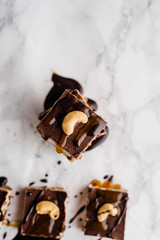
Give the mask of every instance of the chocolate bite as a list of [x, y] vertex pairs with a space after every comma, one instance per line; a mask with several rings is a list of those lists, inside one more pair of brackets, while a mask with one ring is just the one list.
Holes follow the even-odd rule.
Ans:
[[124, 238], [125, 222], [127, 206], [128, 194], [126, 191], [120, 189], [120, 185], [114, 185], [110, 182], [105, 181], [105, 183], [100, 186], [99, 181], [91, 183], [88, 188], [88, 201], [86, 211], [87, 211], [86, 215], [86, 219], [84, 229], [85, 235], [97, 236], [101, 238], [101, 237], [105, 237], [117, 240], [123, 240]]
[[62, 189], [55, 188], [39, 187], [41, 188], [28, 187], [25, 191], [24, 207], [23, 216], [23, 222], [22, 222], [20, 234], [23, 236], [36, 237], [36, 238], [59, 239], [63, 236], [63, 234], [65, 227], [65, 207], [64, 203], [67, 196], [66, 192]]
[[3, 177], [0, 177], [0, 227], [2, 223], [2, 222], [5, 218], [5, 216], [7, 212], [8, 206], [9, 206], [12, 192], [12, 189], [6, 185], [5, 184], [7, 183], [7, 179]]
[[[86, 103], [84, 99], [78, 90], [66, 90], [53, 106], [48, 110], [45, 114], [41, 115], [41, 121], [37, 127], [38, 132], [40, 133], [42, 138], [51, 142], [55, 146], [58, 153], [63, 153], [69, 160], [73, 161], [82, 157], [82, 153], [90, 146], [95, 139], [107, 134], [106, 131], [106, 127], [107, 123], [90, 108]], [[64, 130], [63, 126], [64, 120], [68, 114], [73, 112], [79, 112], [84, 114], [87, 118], [87, 122], [80, 121], [75, 123], [70, 117], [67, 125], [71, 126], [72, 125], [71, 121], [74, 122], [73, 128], [73, 132], [68, 134]]]

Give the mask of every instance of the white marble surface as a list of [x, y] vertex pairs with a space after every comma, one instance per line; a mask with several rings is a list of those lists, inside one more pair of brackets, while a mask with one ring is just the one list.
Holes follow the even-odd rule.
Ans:
[[[58, 186], [63, 187], [68, 191], [66, 229], [63, 239], [67, 240], [74, 239], [81, 240], [98, 239], [95, 237], [85, 237], [81, 229], [82, 225], [77, 218], [69, 230], [68, 222], [80, 206], [86, 202], [86, 186], [94, 178], [102, 179], [105, 174], [114, 174], [116, 183], [118, 182], [129, 191], [130, 198], [128, 206], [125, 240], [158, 240], [160, 235], [160, 193], [159, 189], [160, 177], [160, 0], [150, 0], [31, 0], [0, 0], [0, 136], [0, 174], [8, 177], [10, 186], [13, 187], [13, 199], [8, 212], [11, 213], [10, 220], [20, 220], [22, 216], [23, 190], [31, 181], [35, 181], [37, 185], [41, 185], [40, 180], [48, 172], [49, 178], [48, 186]], [[97, 100], [99, 105], [98, 113], [102, 115], [108, 122], [110, 133], [108, 140], [98, 148], [85, 154], [82, 160], [72, 164], [61, 155], [57, 154], [49, 143], [44, 142], [34, 130], [38, 122], [37, 115], [43, 108], [43, 101], [52, 84], [49, 80], [53, 70], [62, 75], [74, 78], [80, 81], [85, 89], [85, 95]], [[17, 229], [3, 226], [0, 232], [0, 239], [7, 230], [7, 240], [11, 240], [16, 233]], [[84, 194], [75, 199], [74, 195], [78, 194], [82, 190]], [[15, 196], [15, 191], [20, 191], [20, 196]], [[62, 161], [62, 165], [57, 165], [58, 160]], [[84, 214], [80, 216], [84, 218]]]

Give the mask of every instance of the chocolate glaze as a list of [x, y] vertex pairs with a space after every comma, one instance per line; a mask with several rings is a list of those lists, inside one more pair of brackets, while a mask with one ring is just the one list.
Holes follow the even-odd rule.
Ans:
[[93, 144], [89, 147], [88, 147], [86, 151], [88, 151], [94, 149], [94, 148], [99, 146], [100, 145], [107, 139], [109, 132], [109, 127], [108, 129], [107, 125], [105, 129], [107, 134], [105, 134], [96, 138], [92, 143]]
[[98, 107], [97, 103], [93, 100], [88, 98], [87, 103], [92, 109], [93, 111], [97, 111]]
[[0, 186], [6, 185], [8, 181], [8, 179], [7, 178], [2, 176], [1, 178], [0, 176]]
[[[122, 222], [124, 217], [125, 217], [127, 209], [126, 207], [126, 203], [128, 199], [128, 198], [126, 195], [123, 199], [124, 203], [125, 201], [125, 206], [121, 213], [119, 217], [111, 229], [109, 235], [107, 236], [112, 237], [112, 232], [113, 234], [115, 230], [116, 231], [117, 226], [120, 226], [121, 222]], [[119, 203], [120, 205], [120, 200]], [[117, 204], [118, 206], [118, 203]]]
[[81, 207], [74, 216], [74, 217], [70, 219], [69, 224], [71, 224], [79, 214], [81, 214], [85, 209], [86, 208], [85, 205]]
[[70, 89], [74, 90], [75, 89], [79, 90], [80, 93], [83, 94], [83, 88], [80, 84], [80, 83], [75, 80], [68, 78], [63, 77], [58, 75], [54, 73], [53, 72], [52, 79], [52, 80], [54, 84], [52, 88], [48, 94], [45, 100], [44, 105], [44, 109], [46, 110], [51, 107], [53, 106], [53, 105], [63, 93], [66, 89]]
[[[88, 235], [92, 235], [96, 236], [98, 233], [100, 237], [110, 237], [114, 239], [124, 240], [124, 231], [125, 219], [128, 196], [126, 192], [110, 190], [106, 190], [93, 188], [89, 188], [88, 199], [89, 199], [89, 203], [87, 207], [87, 220], [85, 228], [85, 234]], [[118, 216], [112, 217], [114, 216], [109, 215], [106, 220], [105, 219], [102, 223], [98, 222], [97, 218], [97, 214], [98, 210], [104, 203], [111, 203], [116, 207], [118, 208], [118, 212], [119, 212]]]
[[111, 182], [112, 182], [113, 178], [113, 175], [112, 175], [108, 177], [108, 181]]

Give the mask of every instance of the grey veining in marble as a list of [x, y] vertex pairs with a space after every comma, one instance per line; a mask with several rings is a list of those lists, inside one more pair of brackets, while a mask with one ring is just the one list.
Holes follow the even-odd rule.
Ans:
[[[39, 181], [48, 173], [48, 186], [56, 186], [63, 187], [68, 191], [66, 229], [63, 239], [67, 240], [71, 239], [84, 240], [97, 238], [84, 236], [82, 230], [82, 222], [79, 222], [79, 218], [73, 222], [72, 227], [68, 228], [69, 219], [74, 215], [78, 208], [86, 202], [86, 186], [94, 177], [103, 180], [104, 175], [112, 173], [115, 177], [115, 183], [119, 183], [124, 187], [128, 189], [130, 198], [128, 206], [125, 239], [130, 240], [140, 239], [145, 240], [158, 240], [160, 235], [160, 193], [159, 189], [160, 177], [160, 30], [160, 0], [62, 0], [0, 0], [0, 136], [0, 174], [8, 177], [10, 185], [13, 189], [13, 198], [8, 213], [11, 213], [10, 220], [22, 220], [23, 190], [30, 182], [35, 181], [37, 185], [44, 185]], [[62, 75], [77, 79], [84, 86], [85, 95], [95, 99], [99, 105], [98, 113], [102, 115], [109, 125], [110, 133], [108, 140], [98, 148], [85, 154], [82, 160], [72, 164], [61, 155], [57, 154], [51, 145], [43, 141], [34, 130], [38, 122], [37, 115], [43, 108], [43, 101], [52, 84], [50, 80], [53, 70]], [[0, 231], [1, 238], [6, 230], [7, 234], [6, 240], [11, 240], [16, 233], [17, 229], [10, 227], [3, 226]], [[20, 191], [20, 195], [15, 196], [15, 191]], [[62, 160], [62, 164], [58, 165], [57, 160]], [[84, 218], [84, 212], [80, 217]], [[78, 194], [78, 198], [73, 197]], [[79, 195], [82, 190], [83, 194]]]

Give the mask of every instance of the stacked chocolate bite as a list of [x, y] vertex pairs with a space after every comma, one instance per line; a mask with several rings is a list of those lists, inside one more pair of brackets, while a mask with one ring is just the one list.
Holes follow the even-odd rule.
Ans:
[[81, 158], [83, 153], [88, 149], [94, 147], [103, 142], [106, 138], [108, 131], [107, 124], [100, 116], [95, 113], [97, 106], [96, 102], [90, 99], [85, 98], [80, 94], [84, 91], [77, 81], [65, 78], [59, 76], [54, 73], [52, 78], [54, 85], [52, 89], [48, 95], [45, 102], [45, 111], [40, 114], [39, 118], [41, 121], [37, 127], [38, 132], [42, 135], [40, 136], [47, 141], [49, 141], [55, 146], [58, 153], [62, 153], [71, 161], [73, 161]]
[[12, 189], [8, 186], [6, 185], [7, 183], [7, 178], [3, 177], [0, 177], [0, 227], [2, 223], [2, 222], [5, 218], [5, 216], [7, 212], [8, 206], [9, 206], [12, 193]]

